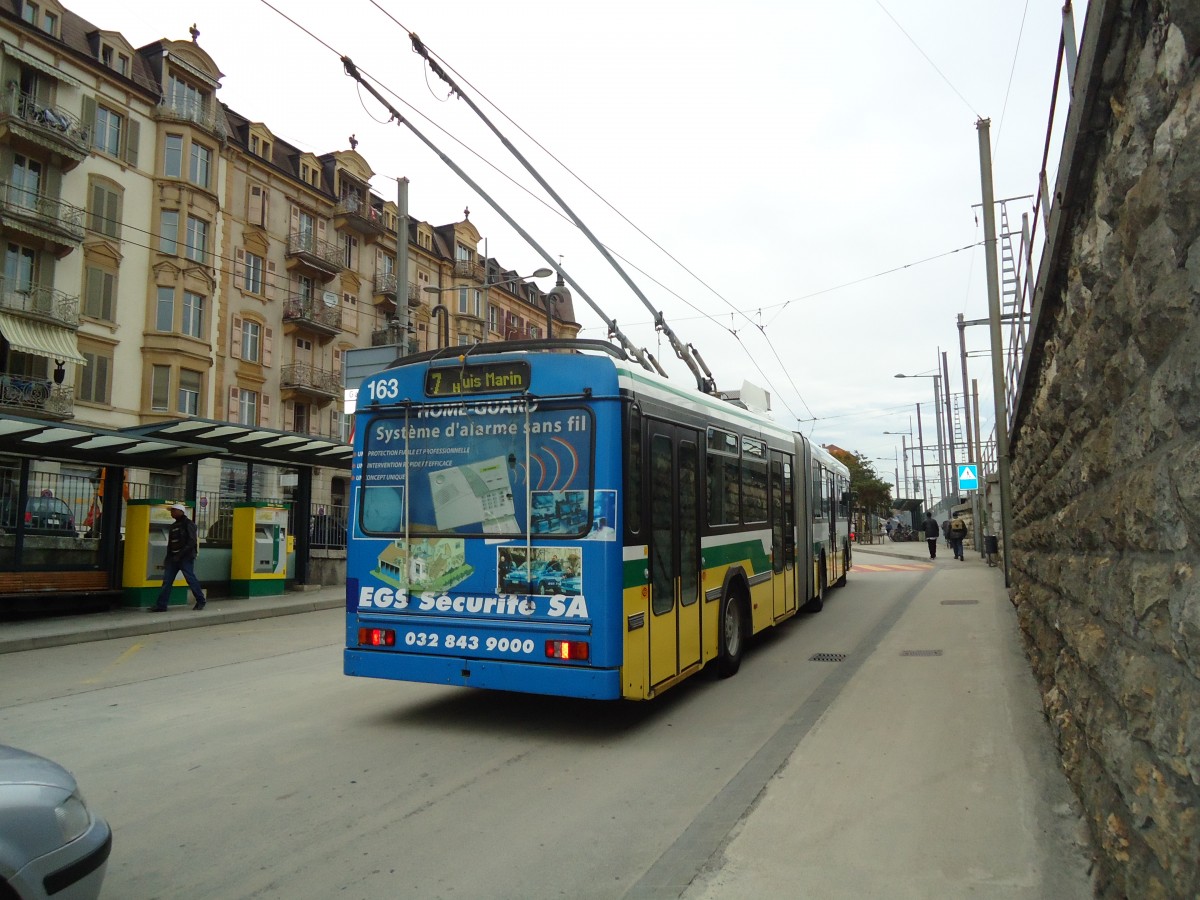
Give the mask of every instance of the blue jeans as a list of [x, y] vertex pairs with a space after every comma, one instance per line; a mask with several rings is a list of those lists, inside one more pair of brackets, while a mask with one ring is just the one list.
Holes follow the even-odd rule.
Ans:
[[167, 609], [175, 578], [178, 574], [182, 573], [186, 583], [192, 591], [199, 605], [207, 602], [201, 585], [194, 572], [194, 559], [176, 560], [168, 556], [164, 559], [163, 576], [163, 585], [157, 600], [156, 606], [161, 609]]
[[964, 559], [963, 538], [950, 537], [950, 542], [954, 555], [955, 559]]

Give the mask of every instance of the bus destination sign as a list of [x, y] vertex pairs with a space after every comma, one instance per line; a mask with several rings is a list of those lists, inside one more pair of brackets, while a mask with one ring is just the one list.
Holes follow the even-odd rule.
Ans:
[[441, 397], [496, 393], [522, 393], [530, 388], [530, 367], [527, 361], [512, 361], [432, 368], [427, 370], [425, 380], [425, 394], [430, 397]]

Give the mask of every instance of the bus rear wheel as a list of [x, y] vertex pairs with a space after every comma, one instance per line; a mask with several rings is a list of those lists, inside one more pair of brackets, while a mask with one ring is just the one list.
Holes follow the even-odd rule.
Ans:
[[736, 674], [740, 666], [747, 634], [746, 623], [743, 606], [736, 594], [730, 591], [725, 594], [721, 602], [720, 619], [720, 642], [718, 658], [718, 674], [723, 678]]
[[819, 564], [818, 585], [818, 591], [817, 596], [809, 600], [802, 608], [802, 612], [815, 613], [819, 612], [823, 609], [824, 599], [827, 587], [826, 557], [822, 554]]

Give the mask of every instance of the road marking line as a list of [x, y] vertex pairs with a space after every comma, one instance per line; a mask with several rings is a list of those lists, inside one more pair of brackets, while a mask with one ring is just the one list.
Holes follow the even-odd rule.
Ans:
[[135, 643], [123, 653], [115, 660], [107, 666], [95, 677], [84, 680], [82, 684], [91, 684], [98, 683], [103, 676], [126, 661], [143, 647], [143, 643]]
[[894, 571], [924, 571], [935, 568], [933, 564], [891, 564], [877, 565], [857, 563], [853, 566], [853, 571], [873, 572]]

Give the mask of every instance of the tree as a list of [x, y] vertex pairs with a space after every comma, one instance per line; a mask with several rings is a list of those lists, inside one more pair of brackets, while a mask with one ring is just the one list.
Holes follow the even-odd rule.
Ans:
[[890, 484], [881, 480], [878, 476], [869, 460], [862, 454], [844, 450], [833, 446], [826, 446], [827, 450], [850, 470], [850, 490], [857, 494], [856, 505], [870, 512], [885, 515], [890, 511], [892, 501]]

